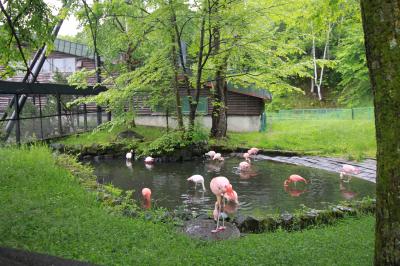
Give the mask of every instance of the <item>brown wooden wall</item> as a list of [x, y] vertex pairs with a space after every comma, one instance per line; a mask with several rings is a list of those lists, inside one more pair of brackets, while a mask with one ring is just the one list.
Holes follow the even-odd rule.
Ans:
[[[261, 115], [264, 110], [264, 103], [262, 99], [255, 97], [234, 92], [228, 91], [228, 115], [243, 115], [248, 116]], [[144, 95], [134, 97], [134, 103], [136, 114], [141, 115], [149, 115], [156, 114], [156, 112], [152, 112], [151, 108], [145, 104], [148, 96]], [[202, 90], [199, 97], [208, 97], [208, 115], [211, 115], [212, 111], [211, 97], [210, 91]], [[180, 92], [181, 97], [188, 96], [186, 92], [183, 88]]]

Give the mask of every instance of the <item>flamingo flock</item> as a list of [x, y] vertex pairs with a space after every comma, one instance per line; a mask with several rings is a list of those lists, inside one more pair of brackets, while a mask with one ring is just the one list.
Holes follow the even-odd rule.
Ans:
[[[209, 186], [211, 191], [216, 197], [216, 201], [214, 205], [213, 217], [216, 222], [216, 228], [212, 230], [212, 233], [216, 233], [225, 230], [225, 220], [228, 214], [235, 213], [239, 205], [238, 193], [233, 188], [228, 178], [221, 176], [212, 178]], [[308, 180], [297, 174], [291, 174], [283, 183], [284, 190], [293, 197], [298, 197], [309, 190], [306, 189], [296, 189], [297, 182], [298, 183], [310, 184]], [[344, 198], [350, 199], [356, 195], [353, 192], [346, 190], [342, 182], [350, 182], [343, 179], [345, 176], [349, 176], [360, 173], [360, 170], [355, 166], [344, 164], [340, 172], [340, 190]], [[240, 174], [244, 174], [250, 171], [251, 167], [251, 160], [253, 155], [257, 155], [260, 149], [256, 148], [252, 148], [243, 154], [244, 161], [240, 162], [239, 165]], [[188, 181], [193, 182], [195, 186], [194, 188], [196, 191], [197, 185], [201, 185], [202, 191], [206, 193], [205, 180], [202, 175], [195, 174], [186, 179]], [[145, 209], [151, 208], [151, 190], [148, 188], [142, 188], [142, 195]], [[210, 151], [205, 154], [206, 158], [213, 161], [225, 161], [221, 154], [214, 151]], [[144, 160], [146, 166], [153, 166], [155, 159], [149, 156]], [[126, 155], [127, 162], [131, 161], [133, 157], [133, 150], [130, 150]], [[294, 187], [291, 186], [292, 183]]]

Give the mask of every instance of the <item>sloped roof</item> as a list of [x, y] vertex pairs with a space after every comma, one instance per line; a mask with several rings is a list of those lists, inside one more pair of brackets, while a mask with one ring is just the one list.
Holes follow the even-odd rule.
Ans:
[[77, 43], [59, 39], [56, 39], [54, 43], [54, 50], [56, 51], [74, 55], [76, 56], [89, 58], [92, 59], [94, 58], [94, 54], [93, 51], [91, 51], [87, 45]]
[[259, 98], [265, 101], [269, 101], [272, 100], [272, 95], [267, 89], [257, 88], [256, 87], [251, 85], [247, 86], [239, 86], [231, 82], [227, 82], [227, 87], [228, 91], [251, 96]]

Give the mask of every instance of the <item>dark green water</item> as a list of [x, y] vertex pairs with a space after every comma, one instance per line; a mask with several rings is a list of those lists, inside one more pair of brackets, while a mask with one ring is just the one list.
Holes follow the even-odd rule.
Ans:
[[[115, 186], [126, 190], [135, 189], [135, 198], [139, 200], [142, 188], [147, 187], [152, 190], [153, 205], [161, 206], [172, 209], [182, 205], [191, 210], [198, 212], [213, 211], [215, 198], [209, 188], [209, 183], [213, 177], [222, 175], [228, 178], [239, 196], [240, 205], [237, 211], [241, 214], [247, 214], [261, 217], [269, 213], [278, 213], [299, 209], [303, 205], [313, 208], [322, 208], [329, 203], [335, 203], [347, 199], [360, 199], [365, 196], [375, 197], [375, 184], [370, 182], [354, 178], [348, 183], [340, 183], [339, 174], [311, 168], [284, 164], [267, 161], [257, 161], [252, 163], [252, 173], [240, 176], [236, 168], [242, 159], [236, 158], [228, 158], [222, 163], [207, 161], [196, 161], [177, 163], [156, 163], [152, 169], [147, 169], [144, 163], [134, 161], [130, 166], [123, 159], [92, 162], [100, 183], [111, 183]], [[306, 185], [300, 183], [295, 186], [291, 185], [291, 191], [285, 191], [283, 184], [284, 180], [292, 174], [299, 174], [311, 182]], [[188, 182], [187, 178], [195, 174], [204, 175], [207, 192], [202, 193], [200, 185], [194, 190], [194, 183]]]

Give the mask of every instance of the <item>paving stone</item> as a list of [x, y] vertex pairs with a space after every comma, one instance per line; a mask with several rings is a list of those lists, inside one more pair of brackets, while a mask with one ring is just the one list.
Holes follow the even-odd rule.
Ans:
[[298, 157], [298, 156], [291, 157], [275, 156], [277, 157], [263, 156], [259, 156], [260, 159], [270, 160], [273, 161], [292, 164], [297, 165], [301, 165], [309, 167], [317, 168], [333, 172], [340, 173], [342, 168], [343, 164], [347, 164], [356, 166], [360, 168], [361, 173], [353, 176], [370, 181], [375, 182], [376, 176], [376, 160], [368, 159], [360, 163], [348, 161], [344, 159], [340, 158], [327, 158], [323, 157], [313, 156]]

